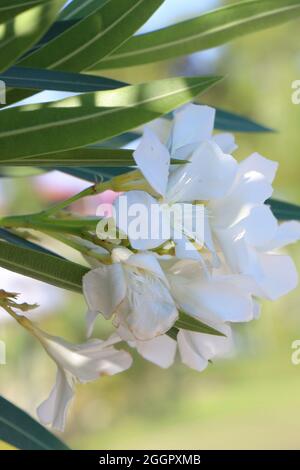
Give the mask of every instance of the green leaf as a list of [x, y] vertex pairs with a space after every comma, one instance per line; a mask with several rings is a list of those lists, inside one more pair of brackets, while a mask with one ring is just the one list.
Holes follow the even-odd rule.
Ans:
[[35, 52], [23, 59], [19, 64], [23, 66], [46, 68], [54, 70], [73, 71], [80, 71], [88, 68], [92, 66], [120, 45], [132, 35], [154, 12], [161, 5], [162, 0], [119, 0], [108, 0], [90, 15], [80, 21], [60, 35]]
[[179, 332], [178, 328], [172, 327], [166, 334], [171, 338], [176, 341], [177, 341], [177, 336]]
[[219, 336], [225, 336], [223, 333], [210, 326], [203, 323], [199, 320], [197, 318], [193, 317], [182, 311], [180, 311], [179, 314], [179, 318], [175, 324], [175, 327], [179, 329], [183, 329], [195, 332], [209, 334]]
[[53, 23], [49, 29], [42, 37], [38, 42], [33, 45], [31, 49], [30, 49], [24, 54], [22, 58], [25, 57], [35, 51], [39, 49], [50, 41], [58, 36], [77, 23], [78, 23], [78, 20], [70, 20], [68, 21], [57, 21]]
[[38, 166], [42, 167], [57, 166], [107, 166], [113, 167], [114, 166], [131, 166], [136, 164], [132, 155], [133, 151], [131, 150], [120, 149], [92, 148], [85, 148], [81, 149], [76, 149], [69, 151], [43, 155], [37, 155], [33, 157], [24, 158], [9, 160], [11, 159], [2, 159], [0, 155], [0, 165], [29, 166]]
[[148, 122], [184, 104], [219, 81], [219, 77], [198, 77], [186, 78], [182, 77], [126, 87], [119, 89], [78, 96], [54, 103], [52, 108], [47, 105], [40, 106], [38, 110], [30, 111], [30, 107], [20, 107], [0, 111], [0, 141], [1, 153], [4, 158], [14, 159], [74, 149], [107, 139]]
[[67, 7], [63, 9], [58, 19], [41, 39], [38, 43], [33, 46], [32, 50], [38, 49], [43, 46], [51, 40], [58, 36], [77, 23], [83, 18], [95, 12], [106, 0], [73, 0]]
[[26, 89], [43, 90], [49, 90], [82, 93], [120, 88], [127, 85], [126, 83], [104, 77], [98, 77], [91, 75], [75, 73], [70, 73], [25, 67], [13, 67], [0, 75], [0, 80], [5, 81], [7, 87], [13, 87]]
[[300, 0], [247, 0], [223, 7], [200, 16], [159, 30], [130, 38], [127, 42], [108, 57], [97, 64], [94, 68], [98, 70], [139, 65], [172, 58], [192, 53], [198, 51], [218, 46], [246, 34], [261, 30], [280, 24], [298, 17], [300, 13]]
[[298, 205], [282, 201], [273, 199], [270, 199], [265, 202], [269, 204], [275, 217], [279, 219], [280, 220], [300, 220], [300, 206]]
[[236, 132], [257, 133], [270, 132], [274, 132], [274, 130], [261, 124], [254, 121], [246, 117], [217, 108], [216, 109], [215, 128], [220, 130], [227, 131]]
[[1, 0], [0, 11], [0, 23], [3, 23], [24, 11], [28, 9], [36, 6], [48, 0]]
[[62, 20], [70, 20], [81, 19], [93, 13], [97, 9], [104, 4], [108, 0], [73, 0], [62, 12], [59, 19]]
[[70, 167], [57, 167], [56, 169], [62, 172], [93, 183], [101, 181], [106, 181], [110, 179], [115, 176], [128, 172], [128, 167], [103, 168], [75, 167], [76, 168]]
[[44, 253], [38, 252], [34, 250], [0, 241], [0, 266], [11, 271], [36, 279], [61, 288], [77, 292], [81, 292], [82, 288], [82, 277], [89, 269], [76, 263], [69, 261]]
[[[38, 155], [31, 157], [15, 159], [2, 159], [0, 154], [0, 166], [7, 166], [11, 165], [16, 166], [37, 166], [41, 167], [58, 166], [78, 167], [82, 166], [107, 167], [131, 167], [137, 165], [133, 157], [133, 150], [121, 149], [112, 149], [100, 147], [98, 148], [90, 148], [76, 149], [69, 151], [42, 155]], [[171, 164], [184, 164], [188, 162], [185, 160], [171, 159]]]
[[[21, 60], [18, 65], [29, 67], [45, 68], [56, 70], [75, 72], [81, 71], [90, 67], [104, 57], [130, 37], [152, 14], [164, 0], [121, 0], [109, 0], [103, 4], [98, 4], [98, 8], [90, 15], [79, 21], [46, 44]], [[9, 105], [32, 95], [32, 91], [26, 90], [12, 89], [7, 91], [6, 98]]]
[[14, 245], [16, 245], [28, 248], [44, 253], [49, 254], [53, 256], [61, 257], [53, 252], [49, 251], [51, 250], [46, 249], [39, 245], [17, 235], [8, 230], [4, 229], [0, 229], [0, 238]]
[[1, 59], [0, 64], [0, 71], [4, 71], [12, 64], [41, 37], [55, 19], [65, 0], [48, 0], [45, 5], [39, 5], [26, 11], [21, 13], [12, 19], [0, 25], [0, 55]]
[[[126, 83], [102, 77], [84, 74], [69, 73], [24, 67], [13, 67], [0, 76], [0, 80], [4, 80], [7, 86], [22, 88], [42, 89], [79, 93], [118, 88], [129, 85]], [[216, 109], [215, 128], [226, 131], [245, 132], [271, 132], [274, 130], [253, 121], [248, 118], [217, 108]], [[124, 142], [127, 143], [137, 137], [138, 133], [137, 135]]]
[[23, 450], [70, 450], [65, 444], [34, 420], [26, 413], [7, 400], [2, 396], [0, 396], [0, 440], [8, 443], [16, 448]]

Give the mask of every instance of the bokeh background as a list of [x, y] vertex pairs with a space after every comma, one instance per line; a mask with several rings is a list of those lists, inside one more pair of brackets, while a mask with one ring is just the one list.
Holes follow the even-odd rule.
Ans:
[[[300, 448], [300, 366], [291, 364], [292, 341], [300, 338], [300, 293], [296, 290], [275, 303], [265, 301], [260, 320], [235, 327], [236, 350], [233, 357], [211, 365], [201, 374], [188, 369], [178, 361], [170, 370], [162, 370], [135, 355], [134, 365], [128, 372], [90, 384], [78, 386], [76, 399], [70, 413], [67, 428], [62, 437], [71, 447], [79, 449], [255, 449], [268, 448], [273, 449]], [[300, 107], [291, 102], [292, 82], [300, 77], [299, 20], [276, 28], [242, 38], [223, 47], [185, 57], [178, 60], [111, 72], [106, 75], [134, 83], [176, 75], [222, 74], [226, 80], [200, 98], [202, 102], [248, 116], [276, 130], [273, 134], [237, 134], [238, 147], [237, 158], [243, 158], [255, 151], [280, 163], [275, 185], [275, 197], [300, 204]], [[7, 343], [7, 365], [0, 365], [0, 393], [35, 416], [35, 407], [47, 396], [54, 380], [55, 367], [36, 342], [0, 312], [0, 339]], [[63, 336], [70, 341], [79, 342], [84, 340], [84, 327], [85, 305], [82, 297], [0, 269], [1, 288], [21, 292], [28, 302], [38, 302], [41, 306], [34, 316], [47, 331]], [[33, 170], [26, 170], [27, 176], [20, 172], [17, 178], [0, 178], [0, 204], [2, 213], [24, 213], [41, 209], [49, 203], [73, 194], [85, 186], [85, 182], [57, 173], [36, 176]], [[225, 2], [214, 0], [166, 0], [164, 5], [144, 27], [143, 31], [154, 29], [195, 15]], [[99, 319], [96, 330], [97, 337], [105, 338], [109, 332], [109, 325]], [[300, 270], [300, 244], [291, 247], [289, 251]], [[96, 204], [91, 199], [76, 209], [92, 211]], [[73, 251], [63, 249], [64, 255], [82, 262]], [[63, 248], [52, 241], [49, 245], [58, 251]], [[8, 448], [3, 443], [0, 448]]]

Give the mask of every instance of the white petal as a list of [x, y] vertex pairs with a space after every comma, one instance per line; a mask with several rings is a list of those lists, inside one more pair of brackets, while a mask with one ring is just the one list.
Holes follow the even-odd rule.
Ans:
[[38, 407], [37, 412], [39, 418], [42, 424], [50, 426], [60, 431], [64, 430], [67, 412], [74, 394], [72, 379], [66, 375], [62, 369], [57, 368], [56, 382], [47, 399]]
[[260, 317], [261, 311], [261, 304], [257, 301], [253, 300], [253, 317], [254, 319], [258, 319]]
[[176, 341], [166, 335], [162, 335], [152, 339], [148, 341], [136, 341], [136, 348], [140, 355], [145, 359], [163, 368], [167, 368], [171, 366], [174, 362], [177, 346]]
[[[127, 234], [132, 247], [135, 249], [144, 251], [145, 250], [156, 248], [166, 241], [162, 236], [161, 211], [161, 207], [157, 200], [147, 193], [143, 191], [130, 191], [117, 198], [114, 204], [114, 216], [116, 223], [120, 230]], [[159, 216], [152, 215], [152, 213]]]
[[[235, 322], [248, 321], [253, 318], [253, 305], [249, 288], [248, 290], [239, 282], [240, 276], [220, 276], [216, 277], [208, 276], [201, 270], [197, 272], [193, 266], [195, 263], [191, 262], [182, 269], [180, 269], [180, 264], [175, 265], [168, 275], [172, 293], [177, 303], [186, 312], [213, 327], [222, 321], [231, 321]], [[190, 268], [191, 274], [187, 273]]]
[[273, 189], [271, 185], [261, 173], [254, 171], [252, 171], [238, 177], [231, 191], [224, 199], [220, 200], [211, 201], [208, 206], [208, 209], [211, 213], [211, 224], [217, 227], [226, 227], [235, 223], [248, 216], [251, 209], [255, 206], [263, 203], [273, 194]]
[[172, 121], [168, 119], [164, 118], [158, 118], [153, 121], [149, 122], [146, 126], [151, 129], [156, 135], [159, 138], [160, 142], [166, 145], [171, 132], [172, 125]]
[[124, 351], [115, 349], [104, 341], [98, 340], [92, 340], [85, 343], [76, 345], [69, 343], [61, 338], [44, 334], [42, 341], [45, 348], [49, 355], [57, 364], [60, 368], [72, 375], [74, 379], [83, 383], [95, 380], [102, 375], [112, 375], [128, 368], [131, 364], [131, 358], [129, 354]]
[[202, 310], [210, 312], [219, 317], [219, 319], [224, 321], [239, 322], [250, 321], [253, 317], [253, 305], [251, 295], [248, 294], [231, 280], [228, 282], [225, 276], [222, 278], [212, 278], [208, 281], [200, 283], [198, 289], [194, 291], [195, 300], [198, 300], [199, 309], [198, 312], [198, 316], [201, 315]]
[[245, 174], [249, 172], [254, 171], [262, 174], [269, 183], [272, 184], [276, 174], [278, 167], [278, 163], [268, 159], [264, 157], [257, 153], [254, 153], [242, 161], [239, 165], [239, 174]]
[[271, 300], [275, 300], [293, 290], [298, 285], [298, 276], [296, 268], [293, 261], [290, 256], [267, 254], [259, 253], [259, 258], [263, 273], [263, 277], [259, 279], [257, 283], [259, 290], [257, 295], [267, 298]]
[[125, 323], [136, 339], [143, 341], [148, 340], [165, 333], [172, 327], [178, 316], [176, 305], [167, 288], [164, 282], [159, 278], [148, 271], [143, 272], [131, 271], [132, 268], [128, 267], [127, 271], [128, 287], [127, 300], [126, 304], [120, 306], [117, 318], [120, 324]]
[[244, 219], [240, 221], [239, 225], [245, 232], [245, 237], [247, 238], [247, 242], [253, 246], [258, 247], [266, 245], [269, 241], [273, 239], [277, 231], [278, 225], [277, 221], [269, 207], [265, 205], [257, 206], [252, 208], [248, 216]]
[[120, 264], [114, 264], [110, 265], [104, 265], [88, 272], [83, 278], [83, 292], [90, 312], [97, 312], [102, 314], [106, 318], [110, 318], [118, 306], [122, 301], [126, 294], [126, 283], [122, 267]]
[[166, 190], [169, 175], [170, 157], [168, 149], [161, 143], [159, 139], [152, 130], [146, 127], [141, 141], [133, 156], [140, 170], [153, 189], [159, 194], [164, 195]]
[[184, 259], [176, 262], [165, 268], [168, 269], [167, 275], [171, 274], [180, 278], [186, 279], [189, 282], [195, 282], [193, 281], [199, 282], [206, 277], [206, 273], [203, 269], [203, 266], [199, 263], [192, 260]]
[[96, 321], [99, 314], [99, 312], [95, 310], [89, 310], [88, 308], [86, 315], [86, 334], [87, 338], [90, 338], [92, 336], [95, 324]]
[[76, 350], [79, 355], [86, 358], [85, 362], [82, 367], [76, 368], [74, 371], [77, 375], [78, 380], [84, 383], [105, 375], [111, 376], [124, 371], [130, 367], [132, 363], [132, 359], [129, 353], [123, 350], [118, 350], [110, 345], [116, 342], [115, 338], [106, 340], [108, 341], [95, 340], [76, 346]]
[[163, 281], [167, 282], [166, 277], [160, 265], [157, 257], [154, 253], [146, 252], [139, 252], [141, 253], [134, 254], [127, 260], [127, 264], [150, 272], [158, 277]]
[[214, 126], [215, 110], [207, 106], [203, 106], [191, 104], [188, 104], [177, 111], [174, 115], [174, 119], [172, 133], [172, 154], [174, 154], [177, 150], [186, 145], [195, 144], [205, 140], [210, 140]]
[[167, 193], [167, 200], [174, 202], [191, 202], [195, 200], [206, 200], [223, 197], [229, 190], [234, 181], [237, 168], [237, 163], [232, 156], [224, 154], [218, 146], [213, 142], [206, 142], [201, 144], [193, 154], [186, 165], [182, 165], [170, 174]]
[[179, 351], [183, 363], [189, 367], [202, 372], [207, 366], [210, 359], [223, 356], [229, 353], [232, 347], [231, 331], [229, 327], [223, 325], [222, 329], [226, 337], [210, 335], [199, 333], [190, 332], [186, 330], [180, 330], [177, 337]]
[[219, 133], [213, 137], [214, 142], [218, 145], [225, 154], [230, 154], [234, 152], [238, 147], [236, 144], [234, 135], [233, 135], [229, 133]]
[[273, 239], [266, 244], [262, 249], [268, 250], [268, 251], [280, 248], [297, 241], [300, 239], [300, 223], [296, 221], [290, 221], [281, 223], [278, 227], [277, 231]]
[[226, 262], [231, 269], [233, 273], [243, 273], [247, 270], [249, 265], [251, 261], [248, 244], [245, 238], [244, 234], [237, 235], [233, 227], [226, 229], [215, 229], [214, 233], [218, 241], [220, 247], [224, 256]]
[[194, 260], [201, 261], [202, 257], [201, 253], [199, 252], [197, 248], [186, 236], [182, 235], [182, 239], [176, 239], [175, 244], [175, 253], [177, 258], [180, 259], [189, 259]]

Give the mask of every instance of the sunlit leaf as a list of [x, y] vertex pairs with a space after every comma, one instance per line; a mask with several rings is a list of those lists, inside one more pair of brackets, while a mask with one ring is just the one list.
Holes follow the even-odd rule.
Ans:
[[132, 35], [153, 13], [161, 4], [162, 0], [119, 0], [109, 0], [103, 4], [100, 3], [97, 9], [90, 15], [80, 21], [52, 40], [43, 47], [25, 58], [20, 63], [20, 65], [33, 67], [46, 68], [54, 70], [73, 71], [80, 71], [89, 68], [116, 48]]
[[13, 67], [0, 75], [0, 80], [5, 81], [7, 87], [12, 87], [39, 90], [49, 90], [82, 93], [95, 91], [115, 89], [128, 85], [125, 83], [104, 77], [98, 77], [90, 75], [75, 73], [71, 73], [26, 67]]
[[27, 248], [0, 241], [0, 266], [11, 271], [36, 279], [61, 288], [77, 292], [81, 292], [82, 288], [82, 277], [88, 270], [83, 266], [51, 255]]
[[59, 256], [53, 252], [50, 251], [39, 245], [19, 236], [6, 229], [0, 229], [0, 239], [4, 240], [14, 245], [17, 245], [22, 247], [29, 248], [36, 251], [52, 255], [55, 256]]
[[24, 11], [46, 2], [48, 0], [1, 0], [0, 9], [0, 24], [5, 22]]
[[81, 147], [110, 138], [154, 119], [188, 102], [200, 93], [205, 91], [220, 79], [215, 77], [198, 77], [186, 78], [182, 77], [157, 81], [144, 84], [125, 87], [120, 89], [83, 95], [56, 103], [53, 108], [45, 104], [36, 110], [30, 111], [31, 107], [21, 107], [0, 111], [0, 138], [1, 154], [3, 158], [12, 159], [57, 152]]
[[15, 17], [0, 25], [0, 71], [4, 71], [12, 64], [41, 37], [55, 19], [65, 0], [48, 0], [45, 4], [39, 5], [29, 9], [21, 13]]
[[261, 30], [280, 24], [298, 17], [300, 13], [300, 0], [248, 0], [228, 5], [195, 18], [152, 32], [130, 38], [126, 43], [108, 57], [95, 65], [95, 69], [106, 69], [139, 65], [172, 58], [218, 46], [243, 35]]

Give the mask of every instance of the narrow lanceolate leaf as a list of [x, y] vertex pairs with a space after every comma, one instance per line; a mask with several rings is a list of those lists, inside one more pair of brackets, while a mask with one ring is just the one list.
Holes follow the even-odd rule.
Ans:
[[80, 71], [89, 68], [116, 48], [129, 38], [153, 13], [161, 4], [163, 0], [119, 0], [108, 0], [93, 13], [80, 21], [72, 27], [48, 43], [43, 47], [25, 58], [20, 63], [19, 65], [67, 71]]
[[14, 245], [17, 245], [22, 247], [29, 248], [36, 251], [60, 257], [60, 256], [41, 246], [28, 240], [17, 235], [8, 230], [4, 229], [0, 229], [0, 239], [4, 240]]
[[285, 22], [300, 16], [300, 0], [246, 0], [207, 13], [195, 18], [152, 32], [130, 38], [126, 43], [104, 60], [97, 64], [95, 68], [104, 69], [133, 66], [172, 58], [218, 46], [243, 35], [268, 28]]
[[175, 327], [179, 329], [183, 329], [195, 332], [209, 334], [219, 336], [225, 336], [223, 333], [210, 326], [203, 323], [199, 320], [194, 317], [193, 317], [182, 311], [180, 311], [179, 314], [179, 318], [175, 324]]
[[104, 4], [108, 0], [73, 0], [62, 12], [59, 19], [62, 20], [68, 20], [81, 19], [89, 15], [95, 11], [98, 7]]
[[[97, 148], [84, 148], [82, 149], [76, 149], [69, 151], [50, 154], [40, 155], [25, 158], [13, 159], [2, 159], [0, 154], [0, 166], [7, 166], [11, 165], [16, 166], [31, 166], [48, 167], [57, 166], [79, 167], [83, 166], [98, 167], [131, 167], [137, 165], [133, 157], [133, 150], [121, 149]], [[171, 159], [171, 164], [184, 164], [188, 162], [185, 160]]]
[[64, 32], [79, 21], [89, 15], [95, 12], [98, 8], [104, 4], [108, 0], [72, 0], [67, 7], [63, 9], [58, 19], [41, 39], [40, 41], [33, 46], [32, 50], [38, 49], [43, 46], [51, 40]]
[[[131, 36], [152, 14], [159, 6], [163, 0], [117, 0], [108, 0], [104, 4], [98, 2], [98, 9], [93, 8], [93, 13], [79, 21], [46, 44], [23, 58], [17, 65], [28, 67], [46, 68], [56, 70], [75, 72], [87, 69], [107, 55]], [[6, 96], [7, 103], [11, 104], [31, 96], [34, 92], [27, 90], [9, 89]]]
[[12, 64], [41, 37], [55, 19], [60, 9], [64, 3], [64, 0], [49, 0], [43, 4], [42, 4], [29, 9], [21, 13], [12, 19], [0, 25], [0, 71], [4, 71]]
[[218, 108], [216, 109], [215, 128], [224, 131], [238, 132], [255, 133], [270, 132], [274, 132], [274, 129], [269, 128], [246, 117], [233, 113]]
[[45, 2], [47, 0], [1, 0], [0, 9], [0, 23], [3, 23], [17, 15], [22, 12], [28, 9], [38, 5]]
[[62, 167], [53, 167], [53, 169], [56, 169], [66, 174], [68, 174], [92, 183], [95, 183], [101, 181], [106, 181], [110, 179], [115, 176], [128, 172], [128, 167], [99, 168], [91, 167]]
[[38, 155], [33, 157], [14, 159], [2, 159], [0, 154], [0, 165], [35, 166], [47, 167], [52, 166], [123, 166], [129, 166], [136, 165], [132, 155], [133, 151], [131, 150], [120, 149], [90, 148], [84, 148], [82, 149], [76, 149], [69, 151], [43, 155]]
[[265, 203], [269, 204], [275, 217], [279, 219], [280, 220], [300, 220], [300, 206], [298, 205], [282, 201], [273, 199], [270, 199]]
[[68, 450], [68, 448], [65, 444], [34, 420], [26, 413], [7, 400], [2, 396], [0, 396], [0, 440], [8, 443], [18, 449], [23, 450]]
[[[12, 67], [7, 71], [0, 75], [0, 80], [4, 80], [8, 87], [26, 88], [38, 90], [48, 89], [49, 90], [80, 93], [120, 88], [129, 84], [104, 77], [95, 76], [86, 74], [70, 73], [25, 67]], [[243, 132], [273, 132], [271, 129], [246, 117], [217, 108], [216, 111], [215, 128], [226, 131]], [[125, 142], [126, 144], [135, 137]]]
[[0, 75], [0, 80], [5, 81], [7, 87], [12, 87], [39, 90], [49, 90], [70, 92], [79, 93], [83, 93], [95, 91], [115, 89], [128, 85], [125, 83], [104, 77], [98, 77], [91, 75], [75, 73], [69, 73], [58, 71], [53, 71], [45, 69], [39, 69], [27, 67], [13, 67]]
[[27, 51], [25, 55], [28, 55], [34, 51], [35, 51], [46, 44], [53, 39], [64, 32], [71, 27], [75, 25], [78, 21], [79, 20], [70, 20], [66, 21], [57, 21], [51, 25], [49, 29], [42, 37], [38, 42], [33, 45], [31, 49]]
[[9, 270], [47, 283], [61, 288], [77, 292], [81, 292], [82, 288], [82, 277], [88, 270], [84, 267], [78, 264], [47, 254], [38, 252], [34, 250], [0, 241], [0, 266]]
[[30, 111], [28, 107], [21, 107], [0, 111], [0, 140], [1, 154], [9, 159], [26, 157], [74, 149], [107, 139], [148, 122], [184, 104], [217, 82], [220, 78], [212, 77], [198, 77], [186, 78], [182, 77], [126, 87], [120, 89], [79, 96], [56, 103], [53, 109], [44, 104], [39, 110]]

